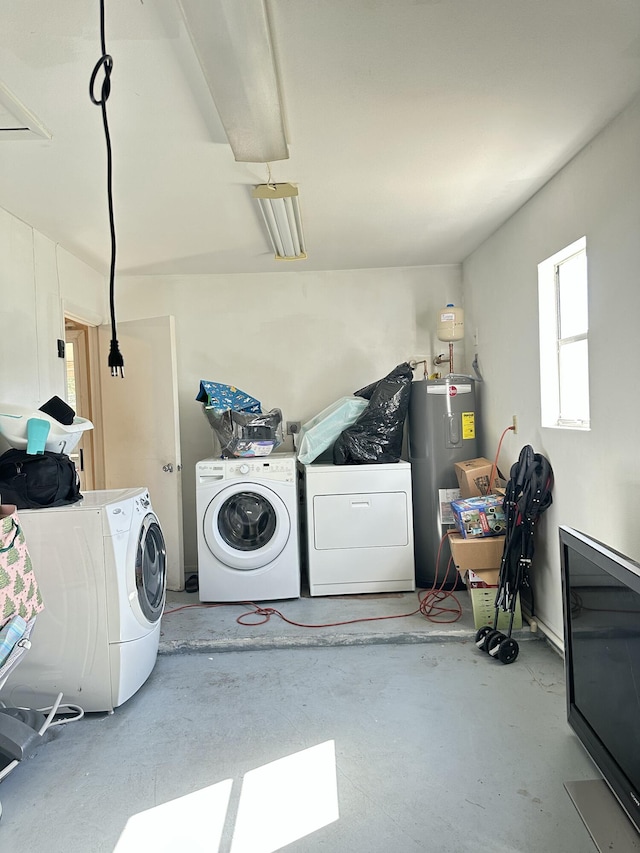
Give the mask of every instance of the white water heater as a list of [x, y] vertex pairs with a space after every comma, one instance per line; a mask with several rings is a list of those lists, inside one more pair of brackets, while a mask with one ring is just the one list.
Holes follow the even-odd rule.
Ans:
[[439, 311], [437, 328], [436, 333], [439, 340], [445, 342], [452, 342], [464, 339], [464, 314], [463, 309], [456, 307], [453, 303], [448, 303], [444, 308]]

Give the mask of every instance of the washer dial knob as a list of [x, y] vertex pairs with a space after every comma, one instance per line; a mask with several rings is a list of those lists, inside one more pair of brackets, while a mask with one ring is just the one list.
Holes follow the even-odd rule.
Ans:
[[249, 465], [245, 463], [240, 465], [238, 470], [240, 474], [245, 475], [249, 473], [250, 469]]

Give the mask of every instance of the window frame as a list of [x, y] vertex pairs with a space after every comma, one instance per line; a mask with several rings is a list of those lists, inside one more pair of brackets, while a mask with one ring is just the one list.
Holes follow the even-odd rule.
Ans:
[[[560, 269], [563, 263], [583, 253], [587, 262], [586, 237], [582, 237], [558, 252], [538, 265], [540, 367], [541, 422], [542, 428], [554, 428], [586, 431], [590, 430], [590, 402], [588, 382], [588, 343], [589, 333], [587, 313], [587, 327], [585, 332], [561, 338]], [[585, 418], [572, 418], [562, 417], [561, 349], [580, 341], [585, 341], [586, 345], [587, 397]]]

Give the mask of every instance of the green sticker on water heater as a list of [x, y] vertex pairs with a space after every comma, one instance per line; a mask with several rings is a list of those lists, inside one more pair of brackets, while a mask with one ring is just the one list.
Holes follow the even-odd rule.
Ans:
[[475, 412], [462, 412], [462, 439], [475, 439]]

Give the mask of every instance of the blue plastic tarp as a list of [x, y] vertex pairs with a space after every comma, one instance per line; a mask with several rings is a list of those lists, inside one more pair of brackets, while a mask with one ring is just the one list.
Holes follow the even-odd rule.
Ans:
[[196, 400], [212, 408], [217, 412], [233, 411], [257, 414], [262, 414], [261, 402], [234, 386], [205, 380], [201, 380], [200, 387]]

